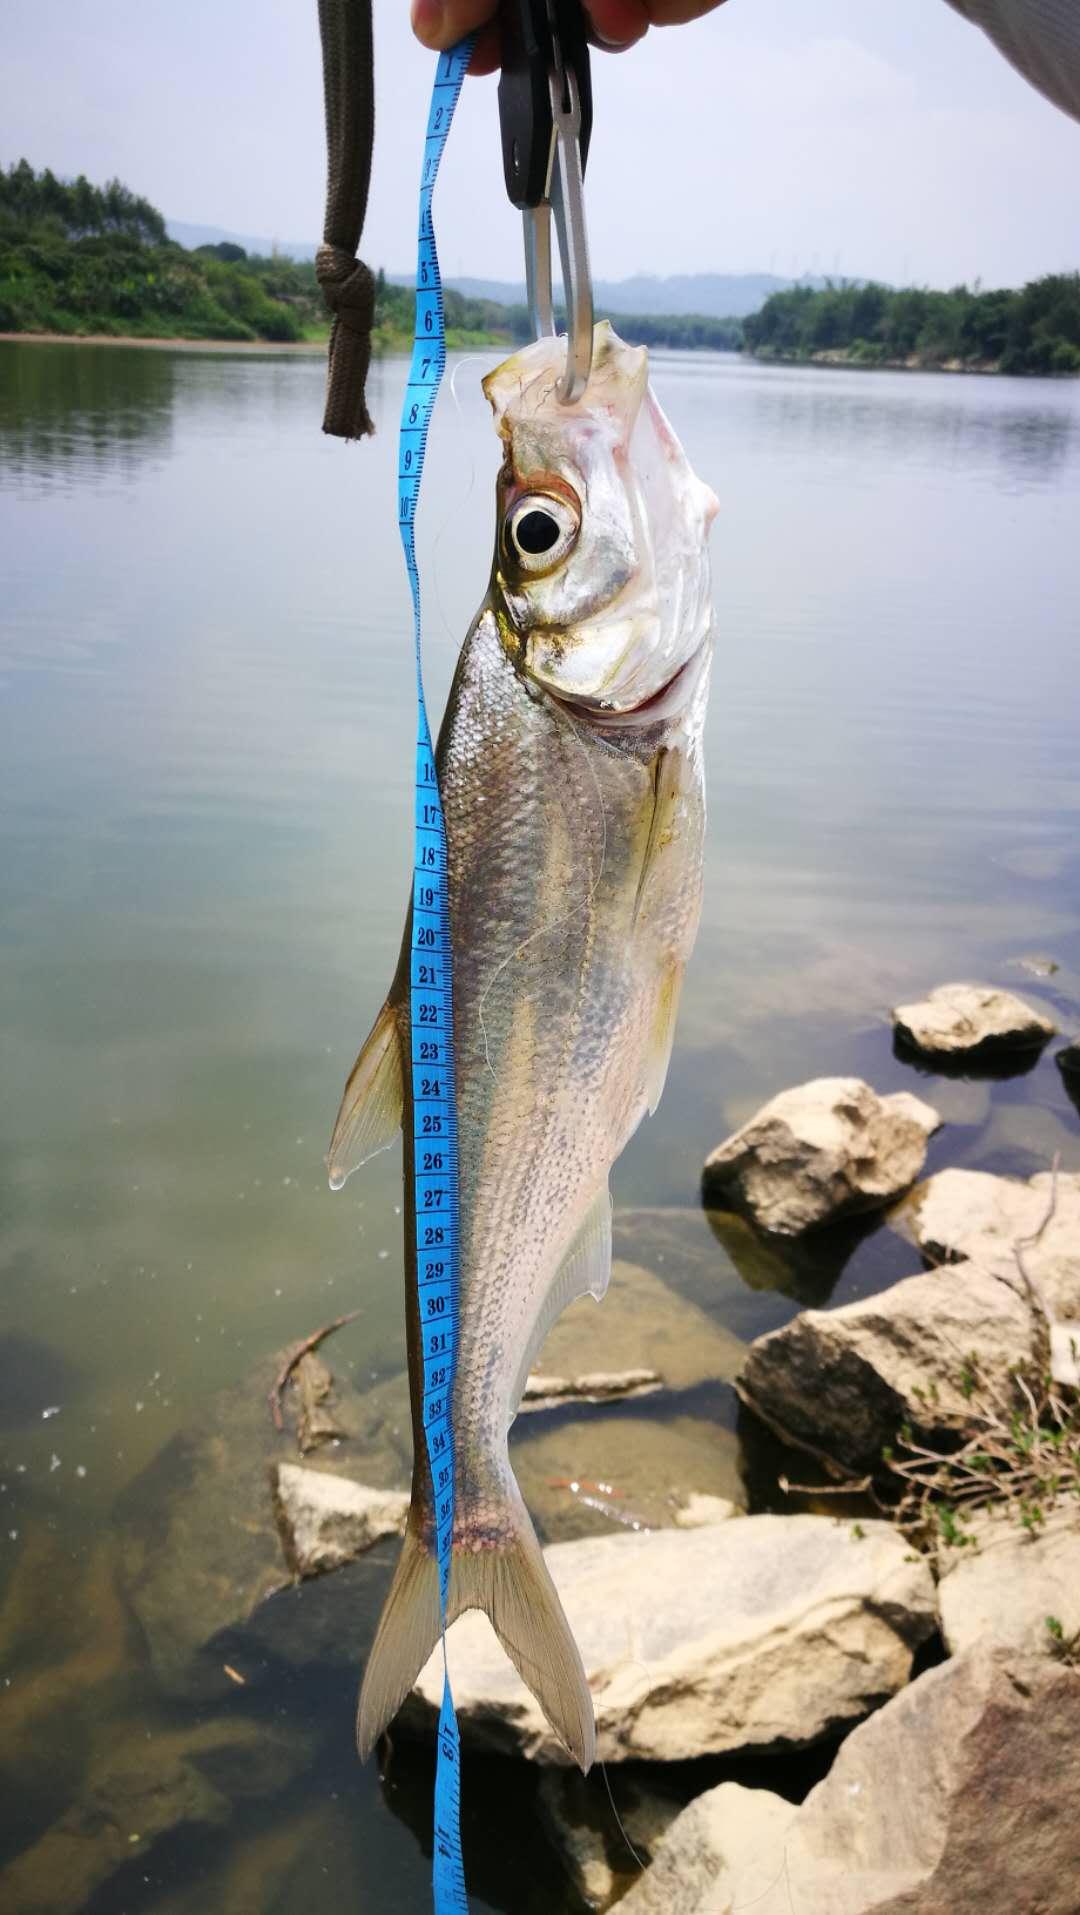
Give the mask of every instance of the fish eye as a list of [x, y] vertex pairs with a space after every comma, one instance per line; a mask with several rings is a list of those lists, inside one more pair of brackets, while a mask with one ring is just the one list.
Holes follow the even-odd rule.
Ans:
[[576, 539], [580, 522], [579, 515], [565, 499], [547, 494], [531, 494], [517, 501], [505, 524], [505, 538], [509, 555], [522, 570], [535, 575], [549, 572], [566, 557]]

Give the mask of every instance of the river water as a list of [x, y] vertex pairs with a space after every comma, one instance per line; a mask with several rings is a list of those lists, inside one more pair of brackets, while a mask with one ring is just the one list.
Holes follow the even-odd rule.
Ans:
[[[49, 1825], [136, 1739], [197, 1733], [207, 1711], [160, 1695], [140, 1636], [113, 1595], [117, 1500], [214, 1395], [341, 1310], [361, 1310], [327, 1357], [361, 1383], [402, 1368], [399, 1163], [390, 1153], [331, 1196], [321, 1162], [341, 1084], [394, 968], [408, 880], [414, 706], [407, 592], [394, 521], [395, 428], [405, 366], [385, 360], [371, 374], [377, 438], [349, 449], [321, 437], [322, 362], [295, 356], [0, 344], [0, 1357], [0, 1764], [7, 1806], [1, 1856], [22, 1852], [23, 1906], [104, 1914], [212, 1906], [285, 1915], [313, 1906], [406, 1911], [425, 1907], [430, 1776], [415, 1756], [381, 1782], [351, 1751], [352, 1674], [278, 1670], [229, 1705], [304, 1745], [283, 1789], [270, 1782], [160, 1842], [122, 1824], [90, 1839], [131, 1844], [131, 1858], [76, 1900]], [[695, 1210], [706, 1152], [769, 1095], [812, 1076], [851, 1073], [928, 1096], [948, 1119], [929, 1160], [1030, 1174], [1053, 1157], [1080, 1168], [1080, 1122], [1049, 1052], [1028, 1072], [997, 1082], [921, 1078], [892, 1054], [888, 1006], [956, 976], [1008, 983], [1080, 1028], [1080, 383], [756, 367], [730, 357], [655, 354], [654, 382], [692, 461], [722, 501], [714, 536], [717, 657], [707, 741], [710, 817], [705, 913], [664, 1102], [615, 1170], [616, 1206]], [[436, 708], [489, 569], [496, 451], [474, 357], [455, 362], [432, 437], [421, 529], [430, 692]], [[786, 1319], [800, 1299], [847, 1301], [915, 1267], [897, 1236], [879, 1228], [773, 1280], [700, 1224], [716, 1273], [693, 1297], [743, 1338]], [[531, 1782], [482, 1763], [466, 1774], [467, 1839], [479, 1910], [569, 1907], [536, 1829]], [[483, 1811], [498, 1796], [521, 1848], [506, 1856]], [[1032, 956], [1057, 961], [1047, 977], [1022, 968]]]

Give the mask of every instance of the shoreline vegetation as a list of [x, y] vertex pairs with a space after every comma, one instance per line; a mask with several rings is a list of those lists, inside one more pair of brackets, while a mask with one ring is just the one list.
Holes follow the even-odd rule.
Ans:
[[1051, 376], [1080, 374], [1080, 273], [1047, 275], [1017, 290], [958, 287], [946, 292], [915, 288], [893, 289], [875, 282], [830, 284], [819, 290], [801, 285], [772, 295], [758, 312], [743, 320], [744, 349], [762, 361], [888, 369]]
[[[0, 173], [0, 341], [316, 351], [328, 339], [329, 323], [312, 261], [250, 255], [231, 241], [186, 249], [168, 238], [163, 214], [116, 180], [97, 188], [82, 176], [67, 182], [22, 160]], [[1048, 275], [1017, 290], [890, 288], [870, 281], [801, 285], [769, 295], [759, 312], [742, 319], [686, 314], [614, 314], [619, 330], [648, 347], [745, 352], [759, 361], [839, 367], [1054, 376], [1080, 374], [1080, 273]], [[511, 347], [532, 337], [527, 308], [444, 289], [448, 346], [453, 350]], [[381, 269], [377, 278], [373, 355], [407, 352], [412, 345], [412, 288], [389, 283]]]

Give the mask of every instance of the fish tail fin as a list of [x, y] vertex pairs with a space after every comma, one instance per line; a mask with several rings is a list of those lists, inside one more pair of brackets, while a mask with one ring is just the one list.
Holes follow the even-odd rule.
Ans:
[[[474, 1607], [486, 1613], [501, 1643], [556, 1734], [585, 1773], [595, 1758], [595, 1725], [592, 1701], [580, 1655], [525, 1507], [516, 1491], [505, 1510], [504, 1540], [474, 1549], [456, 1546], [452, 1558], [449, 1620]], [[438, 1564], [419, 1530], [410, 1525], [365, 1671], [359, 1702], [357, 1731], [360, 1754], [365, 1758], [399, 1709], [441, 1634]], [[490, 1536], [490, 1515], [484, 1527]]]
[[595, 1760], [595, 1724], [593, 1704], [581, 1657], [528, 1514], [515, 1488], [505, 1510], [507, 1540], [470, 1550], [455, 1551], [451, 1583], [451, 1616], [471, 1607], [485, 1611], [501, 1643], [562, 1744], [585, 1774]]
[[365, 1760], [400, 1708], [441, 1634], [440, 1584], [437, 1561], [420, 1532], [410, 1521], [364, 1672], [357, 1712], [357, 1740], [360, 1757]]

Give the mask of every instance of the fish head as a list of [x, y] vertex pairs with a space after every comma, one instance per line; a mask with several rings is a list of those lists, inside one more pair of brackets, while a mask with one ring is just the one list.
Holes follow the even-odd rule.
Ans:
[[592, 369], [582, 398], [568, 406], [557, 395], [565, 365], [566, 341], [547, 336], [515, 354], [482, 381], [505, 449], [498, 484], [498, 518], [491, 596], [503, 644], [527, 679], [582, 712], [613, 716], [634, 713], [662, 695], [706, 644], [712, 623], [707, 534], [718, 505], [714, 495], [696, 476], [649, 387], [647, 353], [620, 340], [606, 321], [595, 327]]

